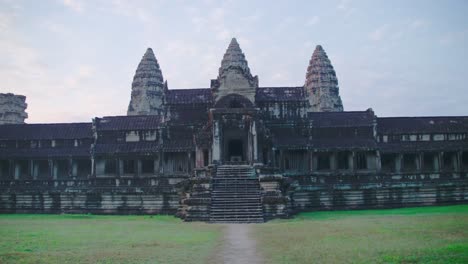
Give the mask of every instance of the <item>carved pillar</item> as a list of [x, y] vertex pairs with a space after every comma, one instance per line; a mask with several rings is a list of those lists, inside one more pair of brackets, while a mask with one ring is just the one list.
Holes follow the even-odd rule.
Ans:
[[310, 173], [313, 169], [313, 162], [312, 151], [308, 150], [307, 151], [307, 169]]
[[395, 170], [397, 173], [401, 173], [402, 169], [402, 165], [403, 155], [399, 153], [400, 154], [397, 154], [395, 162]]
[[188, 163], [187, 172], [191, 172], [192, 170], [192, 158], [191, 160], [192, 154], [191, 156], [191, 151], [188, 151], [187, 153]]
[[284, 170], [284, 152], [281, 148], [279, 151], [280, 152], [279, 157], [279, 168], [282, 170]]
[[331, 152], [330, 155], [330, 169], [333, 170], [337, 170], [337, 153], [335, 152]]
[[68, 160], [68, 176], [69, 180], [71, 178], [73, 178], [73, 161], [71, 157]]
[[116, 178], [120, 178], [121, 177], [121, 173], [120, 166], [121, 160], [119, 158], [115, 158], [115, 174]]
[[220, 128], [219, 121], [215, 120], [213, 124], [213, 138], [212, 155], [213, 163], [218, 162], [219, 162], [221, 157], [220, 140]]
[[14, 160], [11, 159], [7, 162], [9, 162], [9, 170], [8, 175], [9, 179], [13, 179], [17, 178], [15, 176], [15, 165]]
[[416, 160], [417, 158], [417, 171], [420, 172], [423, 170], [424, 157], [422, 152], [421, 152], [417, 155]]
[[382, 167], [381, 162], [381, 156], [380, 151], [376, 151], [376, 156], [375, 160], [376, 164], [376, 169], [377, 171], [381, 171]]
[[456, 169], [457, 171], [461, 171], [463, 170], [462, 159], [463, 154], [462, 151], [458, 151], [456, 157], [457, 161], [457, 165]]
[[32, 180], [37, 180], [37, 176], [34, 172], [34, 162], [33, 160], [29, 160], [29, 174], [30, 178], [34, 179]]
[[19, 169], [20, 170], [18, 162], [14, 162], [14, 178], [15, 180], [19, 180], [20, 178], [20, 173]]
[[153, 160], [154, 164], [153, 166], [154, 172], [153, 170], [153, 175], [157, 175], [159, 172], [159, 159], [158, 155], [154, 155]]
[[253, 163], [257, 163], [258, 161], [258, 141], [257, 136], [256, 123], [254, 119], [253, 121], [252, 127], [253, 147]]
[[276, 162], [276, 148], [273, 147], [272, 150], [272, 163], [273, 167], [276, 167], [277, 163]]
[[316, 152], [311, 152], [312, 156], [312, 171], [317, 171], [318, 165], [318, 154], [317, 156]]
[[355, 169], [355, 153], [356, 152], [352, 151], [349, 156], [348, 159], [349, 170], [352, 171], [356, 170]]
[[444, 163], [443, 158], [444, 152], [440, 152], [439, 151], [438, 156], [439, 172], [442, 172], [444, 167]]
[[54, 174], [54, 161], [50, 159], [49, 160], [48, 158], [47, 163], [49, 167], [49, 179], [53, 179], [53, 180], [55, 179]]
[[164, 174], [164, 158], [165, 156], [164, 151], [161, 151], [160, 154], [160, 166], [159, 170], [160, 174]]
[[91, 171], [90, 178], [96, 178], [96, 162], [94, 156], [92, 156], [91, 159]]
[[136, 177], [140, 177], [142, 174], [142, 162], [140, 158], [139, 157], [136, 161]]
[[441, 169], [440, 164], [440, 155], [441, 154], [437, 153], [433, 155], [433, 164], [434, 172], [440, 172]]

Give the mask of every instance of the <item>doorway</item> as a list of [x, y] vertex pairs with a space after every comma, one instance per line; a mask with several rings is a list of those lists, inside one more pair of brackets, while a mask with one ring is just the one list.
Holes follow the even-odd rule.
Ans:
[[240, 162], [244, 161], [244, 155], [243, 144], [242, 140], [238, 139], [232, 139], [228, 141], [228, 161], [235, 162]]

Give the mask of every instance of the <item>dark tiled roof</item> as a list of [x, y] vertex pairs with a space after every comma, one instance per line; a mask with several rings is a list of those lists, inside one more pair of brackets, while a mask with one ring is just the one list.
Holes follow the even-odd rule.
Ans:
[[161, 145], [157, 142], [126, 142], [128, 143], [102, 144], [98, 144], [95, 146], [94, 153], [98, 155], [103, 154], [107, 155], [118, 154], [135, 154], [133, 153], [146, 154], [157, 153], [161, 149]]
[[438, 141], [416, 142], [410, 142], [404, 141], [406, 142], [384, 143], [379, 143], [379, 149], [384, 153], [396, 153], [400, 152], [411, 153], [425, 152], [436, 151], [459, 151], [464, 150], [464, 151], [468, 150], [468, 141]]
[[138, 116], [112, 116], [100, 118], [96, 118], [96, 126], [98, 131], [105, 131], [128, 130], [144, 130], [155, 129], [159, 127], [163, 120], [162, 116], [154, 115], [142, 115]]
[[306, 97], [305, 92], [303, 87], [264, 87], [257, 89], [256, 96], [256, 101], [261, 102], [288, 101], [303, 101]]
[[23, 149], [0, 149], [0, 157], [5, 158], [38, 158], [45, 159], [49, 158], [53, 158], [84, 157], [90, 157], [90, 147], [69, 147], [67, 148], [43, 148], [29, 149], [31, 148]]
[[379, 133], [386, 134], [394, 134], [417, 133], [451, 133], [468, 132], [468, 116], [464, 116], [460, 117], [393, 117], [377, 118], [378, 125], [377, 128]]
[[294, 149], [305, 149], [328, 150], [363, 150], [376, 149], [377, 145], [376, 141], [372, 139], [360, 138], [329, 139], [317, 140], [310, 140], [304, 137], [282, 137], [280, 138], [275, 138], [274, 145], [279, 148]]
[[60, 123], [56, 124], [20, 124], [0, 125], [0, 140], [28, 140], [51, 139], [75, 139], [92, 138], [92, 127], [91, 123]]
[[308, 118], [312, 123], [312, 127], [350, 127], [369, 126], [373, 126], [375, 116], [373, 111], [350, 111], [348, 112], [314, 112], [308, 113]]
[[200, 88], [198, 89], [178, 89], [168, 90], [166, 94], [166, 100], [167, 104], [173, 104], [171, 105], [182, 104], [212, 104], [212, 94], [210, 88]]
[[183, 139], [181, 140], [176, 140], [168, 141], [164, 142], [163, 147], [165, 151], [188, 151], [196, 149], [193, 143], [193, 140], [189, 139]]

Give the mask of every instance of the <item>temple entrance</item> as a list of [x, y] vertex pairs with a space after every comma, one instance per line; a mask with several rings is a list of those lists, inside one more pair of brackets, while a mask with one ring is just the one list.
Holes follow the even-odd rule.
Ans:
[[241, 162], [245, 160], [242, 140], [238, 139], [232, 139], [228, 141], [228, 143], [227, 160], [231, 162]]

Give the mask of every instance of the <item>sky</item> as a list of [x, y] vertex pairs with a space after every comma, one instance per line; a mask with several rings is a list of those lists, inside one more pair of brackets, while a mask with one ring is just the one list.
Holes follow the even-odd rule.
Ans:
[[132, 79], [138, 64], [147, 48], [153, 49], [170, 89], [195, 88], [210, 88], [210, 79], [215, 79], [224, 53], [232, 37], [236, 37], [247, 58], [252, 75], [259, 75], [259, 87], [288, 86], [300, 86], [304, 84], [307, 66], [316, 45], [323, 45], [336, 71], [345, 111], [359, 111], [372, 108], [378, 116], [413, 116], [468, 115], [468, 1], [445, 0], [441, 1], [419, 0], [365, 1], [340, 0], [334, 1], [245, 1], [241, 0], [225, 1], [216, 0], [194, 1], [55, 0], [45, 1], [0, 0], [0, 92], [27, 95], [29, 123], [74, 122], [90, 122], [92, 118], [113, 115], [125, 115], [130, 98]]

